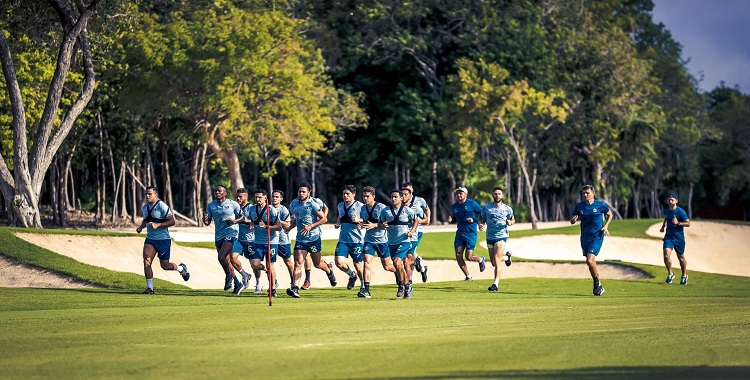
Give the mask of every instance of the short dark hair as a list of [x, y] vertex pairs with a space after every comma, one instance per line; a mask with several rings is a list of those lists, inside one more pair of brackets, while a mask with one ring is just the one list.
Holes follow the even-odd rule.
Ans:
[[413, 194], [413, 192], [411, 188], [405, 185], [404, 184], [401, 188], [401, 192], [402, 191], [406, 190], [407, 191], [411, 194]]
[[363, 193], [368, 192], [374, 195], [376, 194], [376, 191], [374, 187], [370, 186], [364, 186], [362, 190]]
[[588, 185], [584, 185], [581, 189], [581, 191], [587, 190], [591, 190], [592, 193], [596, 193], [595, 192], [594, 186], [586, 184]]
[[276, 189], [271, 193], [279, 193], [282, 199], [283, 197], [284, 199], [284, 195], [285, 195], [283, 191], [281, 190]]
[[500, 187], [495, 187], [494, 189], [493, 187], [493, 192], [497, 190], [499, 190], [504, 193], [504, 190]]
[[394, 192], [399, 194], [399, 196], [403, 198], [403, 196], [400, 190], [398, 189], [392, 189], [390, 194], [392, 195]]
[[345, 185], [342, 190], [342, 192], [347, 190], [354, 194], [356, 194], [357, 190], [355, 186], [351, 185]]
[[403, 183], [402, 183], [401, 187], [402, 189], [406, 187], [414, 188], [413, 187], [413, 186], [412, 182], [405, 182]]
[[260, 188], [254, 191], [254, 194], [262, 194], [267, 197], [268, 196], [268, 192], [264, 189]]
[[249, 191], [245, 188], [244, 187], [237, 189], [236, 193], [238, 193], [247, 194], [248, 192]]
[[216, 185], [215, 188], [216, 189], [220, 188], [220, 187], [225, 189], [226, 192], [227, 188], [223, 185], [219, 184], [220, 185]]
[[151, 186], [146, 187], [145, 189], [146, 191], [151, 190], [152, 190], [156, 193], [158, 194], [158, 190], [156, 186], [151, 185]]
[[308, 190], [309, 191], [311, 190], [311, 186], [310, 183], [306, 182], [301, 182], [298, 187], [299, 188], [306, 187]]

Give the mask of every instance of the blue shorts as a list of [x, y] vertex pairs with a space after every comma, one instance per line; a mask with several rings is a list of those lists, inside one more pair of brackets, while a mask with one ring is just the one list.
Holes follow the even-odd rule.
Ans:
[[417, 240], [413, 240], [415, 241], [409, 241], [410, 244], [409, 249], [407, 253], [407, 255], [414, 255], [416, 251], [417, 246], [419, 245], [419, 241]]
[[280, 257], [287, 259], [292, 257], [292, 253], [290, 244], [280, 244], [279, 243], [277, 252]]
[[144, 244], [145, 245], [151, 245], [156, 250], [157, 256], [160, 260], [169, 260], [171, 252], [171, 239], [160, 239], [158, 240], [146, 238]]
[[348, 257], [350, 254], [354, 263], [363, 262], [363, 253], [362, 255], [363, 247], [363, 243], [352, 243], [338, 242], [335, 251], [335, 256]]
[[388, 245], [390, 256], [393, 258], [399, 258], [402, 260], [404, 260], [410, 248], [411, 243], [407, 241], [396, 245]]
[[600, 238], [581, 240], [581, 245], [583, 256], [587, 256], [588, 254], [592, 254], [598, 257], [604, 238]]
[[364, 254], [372, 256], [376, 255], [381, 258], [386, 258], [390, 257], [390, 254], [388, 246], [386, 243], [376, 243], [364, 242]]
[[487, 239], [487, 243], [488, 247], [491, 247], [501, 241], [503, 242], [507, 242], [507, 237], [503, 237], [505, 238], [493, 239]]
[[230, 237], [228, 236], [215, 241], [215, 246], [217, 250], [220, 250], [222, 246], [225, 242], [230, 242], [234, 245], [233, 246], [232, 252], [233, 251], [239, 252], [241, 249], [241, 245], [239, 250], [235, 247], [238, 246], [237, 242], [237, 238], [235, 237]]
[[674, 250], [678, 255], [683, 255], [685, 251], [685, 241], [680, 239], [665, 239], [667, 238], [663, 239], [663, 248], [665, 249], [670, 248]]
[[295, 241], [294, 251], [298, 250], [307, 251], [311, 253], [320, 253], [322, 250], [322, 246], [321, 239], [319, 238], [312, 242], [305, 242]]
[[239, 241], [240, 246], [241, 244], [242, 250], [239, 255], [246, 257], [248, 260], [252, 258], [253, 253], [252, 242], [247, 242]]
[[[268, 251], [268, 244], [253, 244], [253, 253], [251, 259], [265, 260]], [[271, 254], [271, 262], [275, 263], [277, 259], [277, 250], [278, 244], [270, 244]]]
[[456, 234], [454, 241], [454, 248], [463, 247], [468, 250], [474, 250], [476, 244], [477, 238], [477, 234]]

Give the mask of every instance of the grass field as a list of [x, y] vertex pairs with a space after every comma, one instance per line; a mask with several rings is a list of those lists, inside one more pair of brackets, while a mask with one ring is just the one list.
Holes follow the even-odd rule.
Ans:
[[383, 378], [438, 379], [466, 378], [575, 379], [630, 378], [747, 379], [750, 367], [750, 278], [691, 272], [689, 286], [663, 284], [663, 268], [635, 264], [656, 278], [632, 281], [603, 280], [607, 290], [603, 297], [591, 296], [591, 280], [563, 279], [510, 279], [501, 281], [499, 294], [485, 291], [490, 281], [417, 284], [412, 301], [396, 299], [394, 286], [373, 287], [373, 299], [360, 299], [342, 287], [308, 290], [297, 301], [281, 295], [270, 308], [266, 297], [251, 295], [232, 297], [228, 292], [187, 290], [176, 284], [154, 296], [141, 296], [142, 277], [84, 265], [21, 241], [0, 227], [0, 254], [43, 267], [60, 266], [62, 273], [76, 274], [100, 284], [117, 284], [108, 288], [72, 290], [0, 288], [0, 378], [299, 378]]

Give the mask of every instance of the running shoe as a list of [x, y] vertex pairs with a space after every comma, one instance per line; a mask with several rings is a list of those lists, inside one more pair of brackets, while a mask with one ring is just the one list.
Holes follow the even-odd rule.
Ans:
[[141, 294], [154, 294], [154, 290], [152, 288], [148, 288]]
[[411, 299], [411, 295], [413, 292], [414, 288], [410, 286], [405, 289], [405, 293], [403, 297], [405, 299]]
[[673, 273], [669, 273], [667, 277], [665, 282], [668, 284], [671, 284], [673, 281], [674, 275]]
[[397, 298], [400, 298], [404, 296], [404, 294], [405, 290], [403, 286], [399, 286], [397, 294]]
[[306, 290], [310, 288], [311, 284], [309, 280], [305, 280], [301, 288], [302, 290]]
[[425, 282], [426, 282], [428, 278], [427, 274], [428, 270], [428, 266], [424, 266], [423, 269], [423, 271], [421, 273], [422, 281]]
[[493, 283], [489, 288], [488, 286], [488, 291], [490, 291], [497, 292], [498, 290], [498, 286]]
[[291, 288], [288, 288], [286, 291], [287, 295], [294, 298], [300, 298], [300, 296], [295, 286]]
[[279, 284], [277, 279], [274, 279], [274, 287], [275, 289], [279, 287]]
[[359, 289], [361, 290], [357, 293], [357, 297], [360, 298], [365, 298], [364, 292], [365, 293], [364, 289]]
[[327, 275], [331, 286], [334, 287], [338, 284], [337, 283], [334, 272], [331, 268], [331, 266], [329, 263], [329, 272]]
[[235, 295], [240, 295], [240, 294], [245, 288], [245, 286], [241, 283], [237, 285], [235, 285], [234, 290], [232, 294]]
[[484, 272], [486, 268], [486, 264], [485, 257], [483, 256], [480, 257], [479, 266], [480, 272]]
[[351, 290], [354, 286], [358, 277], [356, 273], [354, 273], [354, 276], [350, 276], [347, 285], [347, 290]]
[[243, 284], [244, 288], [248, 288], [249, 286], [249, 280], [251, 279], [252, 275], [250, 274], [245, 274], [243, 275], [242, 276], [242, 286]]
[[369, 291], [365, 291], [363, 292], [364, 298], [370, 299], [368, 298], [371, 298], [371, 295]]
[[254, 290], [254, 294], [262, 294], [263, 286], [262, 284], [257, 284], [259, 285], [256, 285]]
[[422, 259], [421, 256], [418, 256], [415, 260], [415, 268], [418, 272], [422, 272], [422, 262], [421, 264]]
[[274, 289], [272, 291], [272, 297], [275, 297], [273, 298], [277, 297], [277, 291], [278, 290]]
[[466, 276], [464, 281], [467, 282], [472, 282], [473, 280], [474, 279], [470, 276]]
[[230, 289], [232, 286], [233, 282], [233, 278], [228, 275], [227, 276], [225, 279], [225, 283], [224, 288], [225, 291]]
[[512, 265], [511, 254], [511, 253], [509, 250], [505, 255], [507, 256], [507, 261], [506, 259], [505, 264], [508, 268], [509, 267]]
[[598, 284], [598, 286], [594, 287], [593, 294], [596, 296], [601, 296], [605, 291], [605, 289], [600, 285], [602, 284]]
[[188, 281], [190, 278], [190, 274], [188, 270], [186, 265], [184, 263], [180, 263], [178, 267], [178, 271], [180, 266], [182, 267], [182, 270], [180, 271], [179, 272], [182, 277], [184, 281]]
[[685, 275], [681, 277], [680, 285], [687, 285], [688, 276], [686, 275]]

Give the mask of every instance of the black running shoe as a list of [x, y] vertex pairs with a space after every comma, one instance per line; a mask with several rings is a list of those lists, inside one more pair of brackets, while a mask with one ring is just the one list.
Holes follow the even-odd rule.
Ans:
[[498, 286], [493, 283], [489, 288], [488, 286], [488, 291], [490, 291], [497, 292], [498, 290]]
[[329, 281], [331, 286], [334, 287], [338, 284], [337, 283], [334, 272], [333, 270], [329, 268], [329, 274], [327, 274]]
[[224, 289], [225, 291], [230, 289], [232, 286], [233, 282], [233, 278], [228, 276], [228, 277], [225, 278], [225, 282]]
[[605, 289], [599, 284], [598, 286], [594, 288], [593, 293], [596, 296], [601, 296], [605, 291]]
[[357, 274], [355, 272], [354, 276], [350, 276], [347, 285], [347, 290], [351, 290], [354, 286], [358, 277], [357, 278]]
[[484, 256], [482, 256], [480, 257], [479, 266], [480, 272], [484, 272], [486, 268], [486, 261]]
[[286, 291], [287, 295], [294, 298], [300, 298], [300, 296], [295, 286], [294, 288], [288, 288]]
[[141, 294], [154, 294], [154, 290], [152, 288], [148, 288]]
[[240, 295], [240, 294], [245, 288], [245, 286], [240, 283], [234, 287], [233, 295]]
[[512, 265], [511, 252], [507, 251], [505, 255], [507, 256], [507, 261], [506, 259], [505, 264], [508, 268], [509, 267]]
[[421, 273], [422, 281], [425, 282], [426, 282], [428, 278], [427, 274], [428, 270], [428, 266], [424, 266], [423, 269], [423, 271]]
[[180, 263], [178, 267], [181, 266], [183, 270], [179, 272], [182, 277], [184, 281], [188, 281], [190, 278], [190, 274], [188, 270], [186, 265], [184, 263]]

